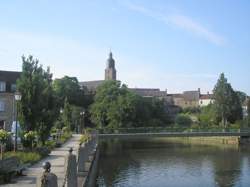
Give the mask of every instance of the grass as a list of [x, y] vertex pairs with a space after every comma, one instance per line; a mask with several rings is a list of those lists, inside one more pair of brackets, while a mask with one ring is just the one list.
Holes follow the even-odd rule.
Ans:
[[39, 153], [35, 152], [26, 152], [18, 151], [16, 152], [5, 152], [3, 156], [5, 158], [13, 157], [13, 156], [17, 157], [19, 161], [23, 164], [27, 163], [31, 163], [31, 164], [35, 163], [40, 160], [41, 160], [42, 156]]

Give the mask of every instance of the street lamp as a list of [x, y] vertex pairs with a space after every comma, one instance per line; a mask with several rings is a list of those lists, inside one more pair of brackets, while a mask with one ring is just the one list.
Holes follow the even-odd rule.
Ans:
[[14, 149], [14, 153], [17, 149], [17, 124], [18, 114], [18, 110], [17, 105], [18, 101], [20, 101], [22, 97], [20, 92], [15, 92], [14, 97], [15, 97], [16, 105], [16, 112], [15, 127], [15, 138]]
[[83, 117], [83, 126], [84, 124], [84, 116], [85, 112], [83, 111], [81, 112], [80, 113], [80, 117], [81, 115], [80, 120], [80, 129], [81, 133], [80, 131], [81, 134], [83, 129], [82, 123], [82, 120], [81, 120]]

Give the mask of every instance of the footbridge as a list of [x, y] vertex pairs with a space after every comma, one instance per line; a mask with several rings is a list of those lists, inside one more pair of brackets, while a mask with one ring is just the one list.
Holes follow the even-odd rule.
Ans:
[[250, 128], [240, 128], [242, 129], [236, 128], [198, 128], [194, 129], [190, 128], [152, 128], [148, 127], [146, 128], [132, 128], [110, 129], [99, 129], [99, 137], [102, 138], [129, 138], [127, 139], [134, 138], [140, 138], [161, 137], [206, 137], [223, 136], [227, 136], [244, 137], [249, 138], [250, 136]]

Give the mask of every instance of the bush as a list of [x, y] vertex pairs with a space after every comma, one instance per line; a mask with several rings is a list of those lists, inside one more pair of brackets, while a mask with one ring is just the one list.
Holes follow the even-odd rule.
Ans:
[[22, 140], [23, 146], [32, 150], [33, 148], [36, 143], [36, 136], [37, 136], [36, 132], [32, 131], [29, 131], [25, 133], [24, 134], [22, 138]]
[[184, 127], [190, 127], [192, 123], [192, 121], [190, 117], [188, 116], [190, 115], [184, 114], [178, 114], [175, 119], [175, 123], [179, 126]]
[[90, 138], [90, 134], [88, 133], [84, 133], [86, 134], [82, 134], [80, 140], [80, 142], [81, 144], [85, 142]]
[[61, 136], [60, 141], [63, 143], [67, 141], [72, 135], [73, 134], [69, 131], [63, 131], [63, 134]]
[[49, 149], [50, 150], [51, 150], [56, 147], [56, 141], [54, 140], [49, 140], [45, 142], [45, 147]]
[[38, 147], [33, 151], [36, 152], [42, 157], [45, 157], [49, 155], [50, 151], [50, 149], [46, 147]]
[[13, 157], [13, 156], [17, 157], [19, 161], [23, 164], [24, 163], [30, 163], [32, 164], [38, 161], [42, 158], [40, 154], [36, 152], [23, 152], [19, 151], [21, 152], [8, 152], [4, 153], [4, 158], [6, 158]]

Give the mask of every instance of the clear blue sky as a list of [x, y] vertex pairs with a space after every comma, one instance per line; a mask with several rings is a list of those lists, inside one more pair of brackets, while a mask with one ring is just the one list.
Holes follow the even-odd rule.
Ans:
[[77, 76], [80, 81], [103, 79], [105, 65], [109, 50], [112, 49], [116, 63], [118, 79], [132, 87], [148, 87], [166, 89], [170, 92], [181, 92], [185, 90], [193, 90], [200, 87], [202, 92], [211, 91], [220, 73], [224, 72], [234, 89], [244, 91], [250, 95], [250, 1], [246, 0], [235, 1], [231, 0], [170, 0], [139, 1], [117, 0], [91, 0], [87, 1], [81, 0], [9, 0], [0, 2], [0, 59], [1, 69], [8, 70], [21, 70], [21, 55], [31, 54], [38, 58], [44, 66], [50, 66], [55, 78], [65, 75]]

